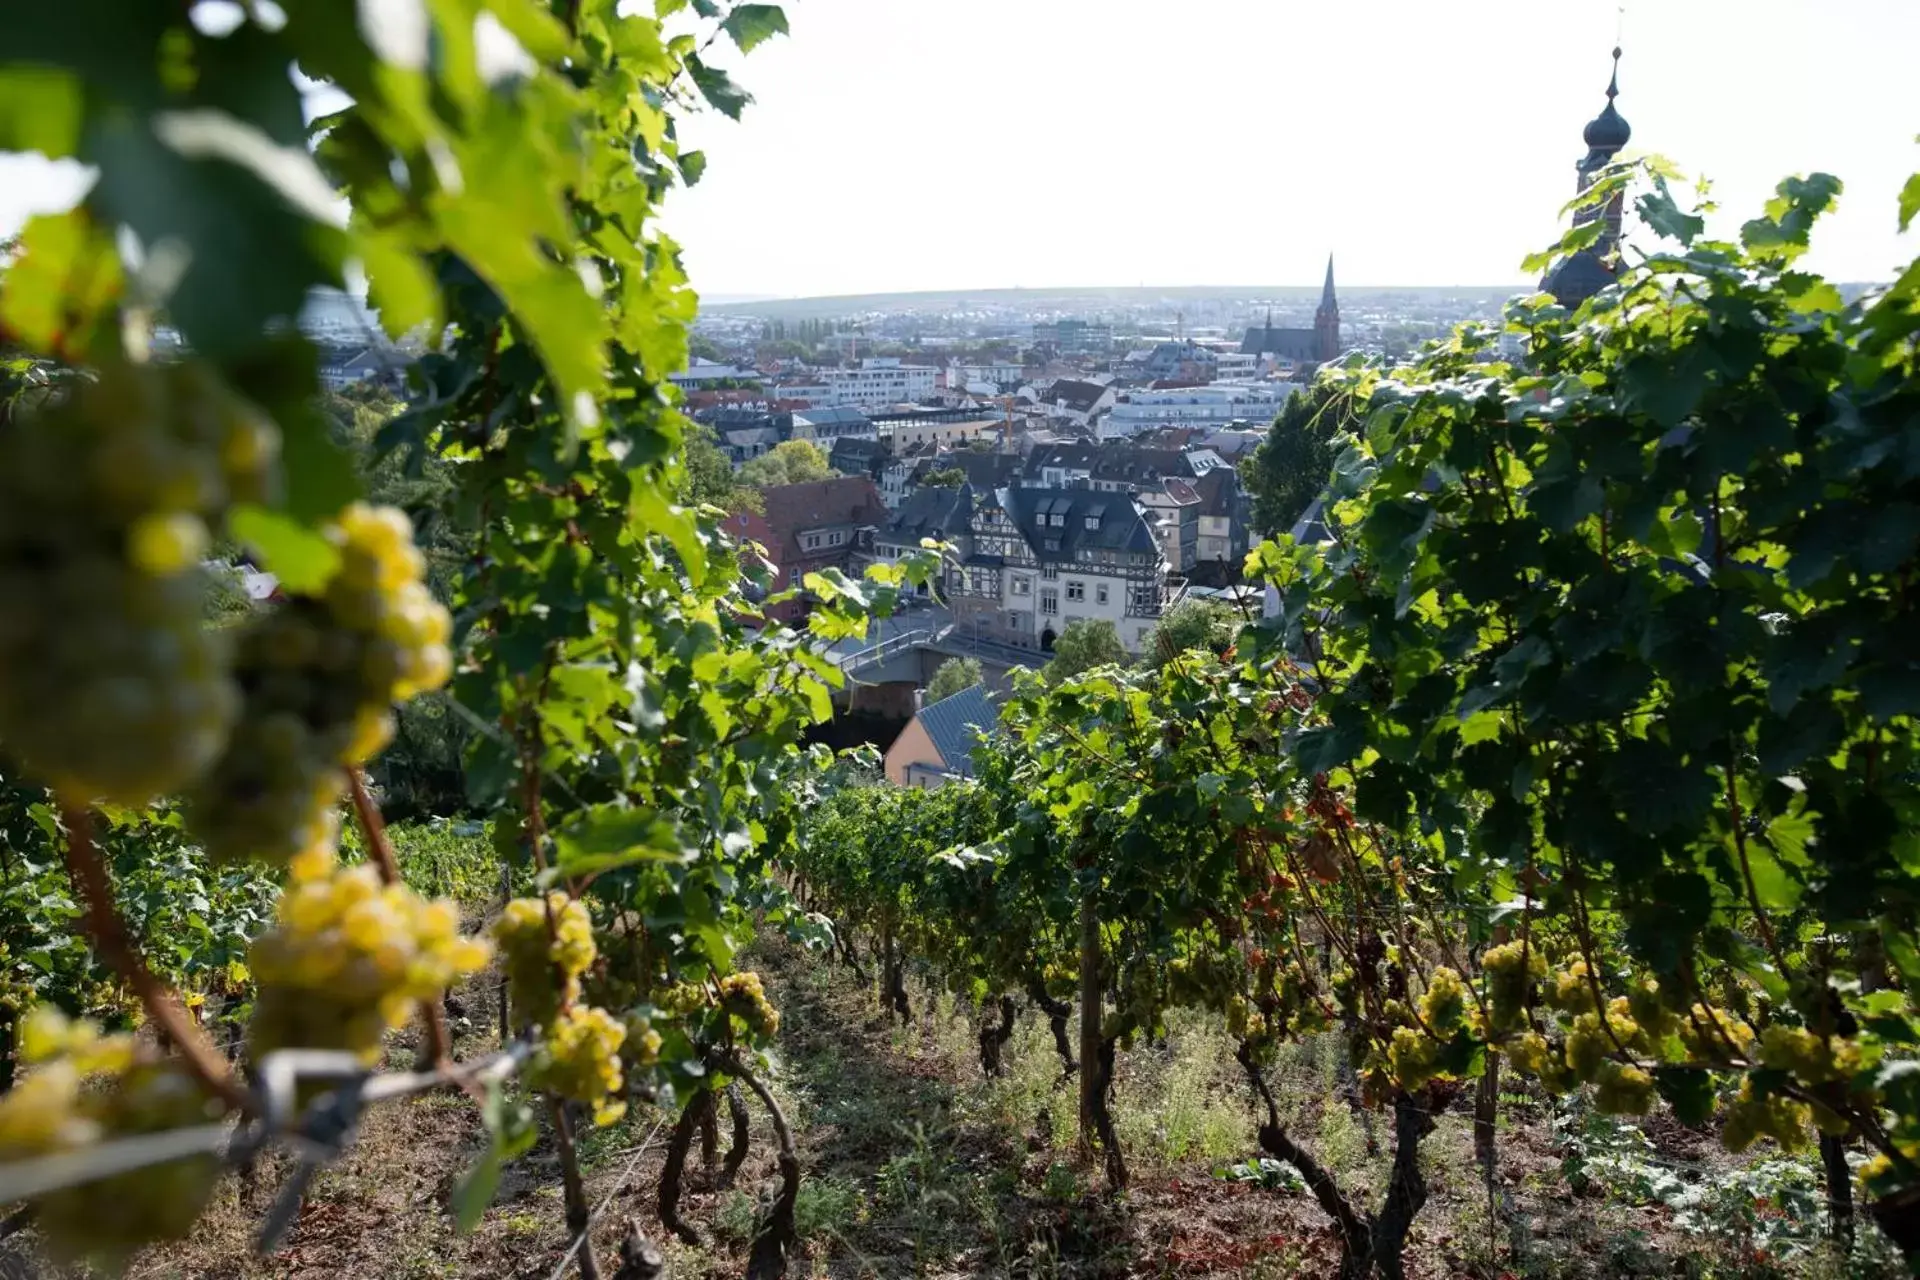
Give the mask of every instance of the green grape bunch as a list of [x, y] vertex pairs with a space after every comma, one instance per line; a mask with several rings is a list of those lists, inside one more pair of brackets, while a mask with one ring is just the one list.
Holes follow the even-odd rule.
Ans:
[[624, 1085], [622, 1046], [628, 1034], [628, 1025], [603, 1009], [576, 1004], [557, 1015], [547, 1033], [528, 1076], [533, 1087], [591, 1107], [595, 1124], [603, 1126], [615, 1123], [626, 1114], [626, 1102], [619, 1097]]
[[214, 856], [230, 861], [250, 857], [281, 865], [300, 860], [322, 864], [336, 837], [335, 814], [347, 770], [364, 762], [384, 746], [394, 733], [393, 703], [442, 686], [451, 674], [450, 618], [423, 585], [424, 561], [412, 542], [411, 525], [399, 510], [355, 503], [326, 532], [340, 552], [340, 565], [319, 596], [296, 596], [248, 623], [239, 639], [236, 674], [244, 695], [243, 708], [225, 752], [189, 794], [189, 821]]
[[758, 1036], [770, 1038], [777, 1034], [780, 1023], [779, 1011], [767, 1000], [759, 973], [744, 971], [721, 978], [719, 984], [721, 1006], [730, 1014], [739, 1018]]
[[[31, 1012], [22, 1026], [20, 1056], [29, 1073], [0, 1098], [0, 1162], [76, 1152], [103, 1141], [211, 1123], [221, 1118], [221, 1104], [178, 1062], [157, 1060], [141, 1052], [130, 1034], [104, 1035], [89, 1021], [72, 1021], [48, 1006]], [[185, 1158], [62, 1188], [32, 1200], [38, 1227], [50, 1255], [63, 1262], [90, 1261], [104, 1268], [119, 1269], [135, 1251], [154, 1242], [185, 1239], [209, 1201], [222, 1168], [210, 1154]]]
[[451, 899], [426, 900], [401, 884], [382, 885], [374, 866], [363, 864], [291, 883], [281, 898], [276, 926], [254, 942], [248, 957], [260, 988], [248, 1045], [255, 1058], [281, 1048], [314, 1047], [347, 1050], [371, 1065], [379, 1058], [384, 1032], [408, 1022], [420, 1002], [434, 1000], [457, 979], [485, 968], [492, 951], [484, 940], [460, 937], [458, 911]]
[[274, 425], [191, 362], [161, 367], [121, 363], [104, 366], [94, 380], [77, 380], [70, 395], [0, 431], [0, 742], [41, 780], [71, 795], [137, 805], [179, 788], [216, 759], [241, 708], [223, 636], [204, 625], [209, 581], [200, 563], [232, 503], [265, 501], [276, 487], [279, 435]]
[[556, 889], [542, 898], [520, 898], [509, 902], [491, 927], [503, 959], [509, 984], [509, 1001], [518, 1026], [551, 1026], [560, 1013], [578, 998], [580, 977], [593, 964], [598, 954], [590, 915], [585, 904]]

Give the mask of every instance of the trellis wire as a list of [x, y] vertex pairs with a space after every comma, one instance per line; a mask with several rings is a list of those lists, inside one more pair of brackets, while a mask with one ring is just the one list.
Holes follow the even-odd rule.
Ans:
[[[222, 1123], [111, 1139], [77, 1150], [0, 1163], [0, 1203], [9, 1203], [188, 1157], [212, 1154], [233, 1165], [244, 1162], [276, 1139], [294, 1147], [307, 1171], [341, 1156], [364, 1105], [406, 1097], [443, 1085], [484, 1084], [513, 1075], [531, 1055], [533, 1045], [523, 1040], [475, 1061], [442, 1071], [369, 1074], [351, 1054], [303, 1049], [282, 1050], [265, 1056], [259, 1065], [256, 1095], [261, 1105], [259, 1121], [251, 1125]], [[332, 1080], [340, 1083], [297, 1115], [297, 1095], [302, 1084]]]
[[617, 1194], [628, 1182], [642, 1157], [650, 1147], [665, 1124], [662, 1117], [633, 1152], [622, 1172], [599, 1204], [590, 1213], [585, 1224], [575, 1236], [556, 1264], [555, 1269], [550, 1273], [549, 1280], [561, 1280], [574, 1257], [587, 1241], [595, 1225], [605, 1214]]

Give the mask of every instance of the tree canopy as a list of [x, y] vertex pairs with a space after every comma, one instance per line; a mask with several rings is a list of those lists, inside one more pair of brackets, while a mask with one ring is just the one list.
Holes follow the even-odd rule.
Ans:
[[717, 434], [711, 426], [696, 423], [689, 426], [686, 439], [681, 495], [681, 501], [691, 505], [710, 504], [732, 512], [764, 509], [760, 495], [737, 475], [728, 457], [719, 444]]
[[1043, 668], [1047, 680], [1058, 683], [1095, 667], [1127, 661], [1128, 655], [1113, 623], [1107, 620], [1075, 619], [1067, 625], [1056, 640], [1051, 661]]
[[1287, 532], [1326, 487], [1337, 451], [1334, 441], [1352, 427], [1354, 421], [1350, 393], [1332, 382], [1322, 381], [1288, 399], [1263, 441], [1241, 465], [1242, 479], [1253, 499], [1252, 522], [1256, 530], [1269, 535]]
[[932, 705], [981, 682], [983, 678], [983, 668], [979, 660], [973, 657], [958, 656], [949, 658], [940, 665], [926, 689], [925, 705]]
[[748, 460], [741, 466], [738, 477], [741, 484], [762, 488], [824, 480], [839, 474], [831, 466], [826, 454], [814, 442], [807, 440], [788, 440], [777, 445], [767, 453]]
[[1190, 598], [1180, 602], [1165, 613], [1151, 634], [1147, 660], [1156, 664], [1163, 664], [1192, 649], [1220, 650], [1229, 643], [1242, 615], [1237, 610], [1217, 599]]

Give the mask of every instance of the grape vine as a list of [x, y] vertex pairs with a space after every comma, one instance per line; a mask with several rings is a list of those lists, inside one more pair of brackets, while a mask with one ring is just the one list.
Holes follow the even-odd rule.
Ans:
[[[704, 158], [678, 144], [675, 119], [705, 106], [737, 117], [748, 99], [712, 56], [723, 36], [743, 53], [787, 28], [775, 5], [664, 2], [632, 16], [611, 0], [502, 0], [433, 9], [420, 57], [376, 41], [350, 5], [313, 0], [208, 25], [194, 6], [95, 14], [117, 37], [96, 41], [86, 12], [24, 17], [0, 55], [0, 81], [70, 98], [74, 112], [43, 114], [10, 93], [0, 144], [94, 164], [101, 176], [77, 210], [31, 221], [0, 292], [0, 327], [17, 349], [0, 437], [1, 748], [58, 799], [43, 825], [86, 889], [90, 942], [183, 1051], [178, 1066], [34, 1050], [26, 1085], [0, 1100], [0, 1160], [52, 1149], [30, 1113], [34, 1092], [99, 1071], [151, 1093], [147, 1072], [175, 1073], [247, 1124], [261, 1108], [143, 958], [93, 838], [92, 805], [165, 803], [218, 862], [259, 864], [285, 878], [276, 918], [248, 953], [258, 990], [246, 1053], [256, 1066], [281, 1050], [337, 1049], [371, 1065], [389, 1030], [418, 1016], [449, 1080], [440, 993], [487, 962], [488, 942], [460, 935], [455, 910], [404, 887], [360, 768], [392, 737], [396, 703], [442, 697], [473, 727], [467, 798], [492, 816], [500, 851], [536, 896], [505, 902], [492, 932], [509, 973], [514, 1027], [533, 1041], [527, 1080], [548, 1095], [573, 1229], [587, 1231], [570, 1106], [610, 1124], [634, 1097], [695, 1111], [737, 1079], [773, 1110], [783, 1189], [752, 1250], [753, 1275], [783, 1274], [799, 1171], [783, 1116], [758, 1077], [779, 1019], [754, 974], [733, 963], [759, 921], [821, 939], [769, 872], [792, 833], [801, 731], [829, 714], [839, 676], [816, 639], [854, 635], [936, 565], [932, 553], [854, 580], [816, 577], [812, 635], [761, 624], [764, 563], [724, 540], [714, 511], [681, 505], [684, 423], [665, 375], [684, 365], [693, 296], [654, 215], [672, 186], [697, 180]], [[365, 504], [317, 409], [313, 350], [286, 324], [311, 285], [342, 285], [355, 264], [389, 333], [425, 336], [407, 408], [374, 441], [382, 466], [433, 464], [447, 476], [411, 513]], [[107, 1261], [191, 1224], [205, 1162], [125, 1173], [128, 1203], [153, 1214], [74, 1246]], [[236, 545], [279, 579], [281, 596], [228, 626], [210, 622], [205, 558]], [[73, 1102], [62, 1144], [144, 1132], [165, 1117], [130, 1093], [128, 1106]], [[472, 1221], [526, 1122], [494, 1099], [485, 1112], [496, 1139], [462, 1187], [461, 1218]], [[424, 584], [418, 522], [464, 553], [442, 604]], [[482, 17], [513, 37], [523, 56], [508, 74], [482, 73], [474, 31]], [[350, 101], [309, 123], [289, 63]], [[348, 794], [373, 860], [342, 867], [335, 853]], [[179, 359], [156, 355], [159, 320], [187, 344]], [[51, 1234], [63, 1191], [34, 1201]], [[575, 1253], [583, 1275], [599, 1274], [590, 1238]]]
[[[1575, 314], [1537, 296], [1508, 309], [1506, 359], [1492, 332], [1466, 330], [1398, 370], [1356, 362], [1328, 372], [1321, 394], [1345, 401], [1357, 430], [1338, 444], [1322, 545], [1261, 544], [1247, 570], [1279, 591], [1279, 620], [1245, 629], [1225, 658], [1197, 649], [1154, 671], [1102, 668], [1055, 687], [1022, 682], [976, 757], [980, 777], [927, 798], [838, 785], [809, 820], [794, 865], [803, 885], [844, 927], [870, 930], [883, 952], [882, 1001], [896, 1005], [897, 943], [982, 1005], [984, 1068], [993, 1008], [1024, 989], [1051, 1018], [1072, 981], [1079, 988], [1082, 1143], [1103, 1151], [1112, 1185], [1127, 1177], [1105, 1108], [1116, 1044], [1157, 1033], [1171, 1006], [1213, 1009], [1237, 1039], [1269, 1153], [1296, 1166], [1343, 1241], [1342, 1276], [1397, 1275], [1408, 1228], [1426, 1198], [1418, 1142], [1475, 1079], [1491, 1187], [1493, 1074], [1501, 1061], [1551, 1094], [1587, 1091], [1599, 1111], [1642, 1115], [1662, 1101], [1689, 1124], [1717, 1117], [1727, 1147], [1863, 1144], [1870, 1213], [1908, 1257], [1920, 1256], [1920, 1103], [1906, 1062], [1919, 1038], [1912, 854], [1920, 837], [1912, 585], [1920, 541], [1920, 388], [1913, 357], [1920, 269], [1854, 302], [1797, 263], [1837, 181], [1790, 179], [1735, 243], [1705, 240], [1703, 211], [1680, 206], [1668, 167], [1653, 161], [1603, 174], [1588, 201], [1634, 192], [1641, 223], [1666, 242]], [[1366, 1208], [1284, 1128], [1262, 1072], [1278, 1044], [1332, 1030], [1343, 1040], [1356, 1100], [1393, 1115], [1393, 1172], [1378, 1206]], [[1849, 1204], [1845, 1155], [1827, 1161], [1830, 1199]]]

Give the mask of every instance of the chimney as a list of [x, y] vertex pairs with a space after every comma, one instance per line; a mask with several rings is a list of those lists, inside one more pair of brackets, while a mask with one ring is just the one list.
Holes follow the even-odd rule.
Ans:
[[913, 691], [913, 713], [917, 715], [925, 707], [926, 689], [916, 687]]

